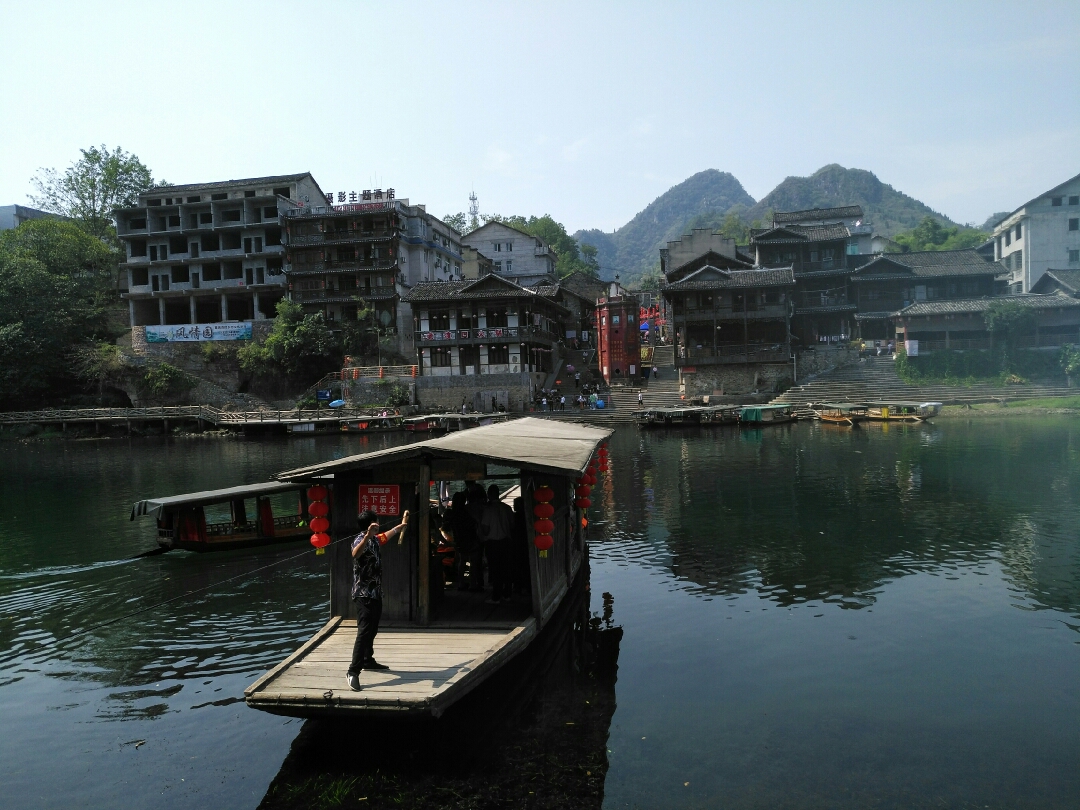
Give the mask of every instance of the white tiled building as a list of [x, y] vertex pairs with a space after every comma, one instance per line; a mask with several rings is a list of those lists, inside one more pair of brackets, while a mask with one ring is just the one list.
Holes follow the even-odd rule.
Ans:
[[500, 222], [490, 221], [461, 239], [462, 244], [475, 249], [493, 262], [493, 272], [527, 287], [542, 283], [556, 283], [556, 255], [543, 240]]
[[1015, 293], [1027, 293], [1048, 269], [1080, 269], [1080, 174], [1069, 180], [1027, 202], [998, 223], [994, 231], [994, 256], [1010, 273], [1010, 290]]

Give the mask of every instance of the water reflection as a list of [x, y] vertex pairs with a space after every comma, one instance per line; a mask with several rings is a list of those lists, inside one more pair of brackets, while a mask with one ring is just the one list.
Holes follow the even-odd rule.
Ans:
[[1080, 488], [1076, 432], [1069, 423], [1032, 424], [1012, 422], [969, 429], [962, 425], [866, 426], [853, 430], [809, 423], [746, 431], [709, 429], [618, 433], [611, 445], [616, 474], [606, 477], [599, 489], [609, 516], [604, 543], [596, 549], [605, 558], [669, 569], [690, 590], [710, 597], [755, 592], [783, 606], [819, 601], [857, 610], [873, 605], [885, 584], [916, 572], [934, 572], [950, 577], [999, 565], [1034, 604], [1075, 612], [1080, 611], [1080, 572], [1075, 530]]

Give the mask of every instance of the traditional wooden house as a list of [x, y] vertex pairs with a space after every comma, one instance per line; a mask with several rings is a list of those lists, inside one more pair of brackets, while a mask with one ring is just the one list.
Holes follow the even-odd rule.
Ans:
[[1080, 299], [1080, 269], [1051, 269], [1046, 271], [1032, 287], [1031, 292], [1038, 294], [1050, 294], [1058, 292]]
[[570, 321], [566, 326], [566, 337], [568, 341], [576, 340], [580, 343], [594, 343], [596, 326], [596, 301], [606, 293], [608, 284], [596, 277], [579, 271], [574, 272], [559, 281], [559, 301], [570, 311]]
[[558, 301], [558, 285], [548, 284], [527, 288], [494, 272], [476, 280], [421, 283], [414, 286], [403, 299], [412, 306], [418, 363], [421, 376], [457, 376], [551, 371], [553, 353], [562, 337], [570, 311]]
[[985, 312], [997, 302], [1011, 302], [1032, 310], [1034, 314], [1034, 323], [1029, 334], [1019, 337], [1018, 346], [1025, 348], [1051, 347], [1080, 343], [1080, 300], [1059, 292], [1051, 294], [1026, 294], [953, 300], [923, 300], [909, 305], [894, 314], [896, 341], [917, 340], [919, 354], [942, 350], [992, 349], [994, 336], [986, 329]]
[[996, 277], [1003, 271], [998, 263], [988, 262], [975, 250], [957, 250], [886, 254], [881, 255], [859, 268], [850, 276], [854, 292], [856, 335], [864, 339], [893, 339], [892, 315], [907, 306], [920, 302], [977, 298], [994, 294]]
[[[439, 715], [528, 646], [554, 615], [585, 564], [588, 499], [577, 490], [593, 459], [606, 458], [606, 450], [598, 449], [613, 431], [576, 424], [524, 418], [279, 473], [279, 480], [331, 489], [330, 530], [330, 614], [328, 622], [311, 639], [245, 690], [247, 705], [273, 713], [296, 716], [335, 715], [401, 717], [411, 714]], [[437, 554], [437, 533], [430, 504], [443, 485], [460, 486], [467, 482], [497, 483], [507, 496], [520, 495], [524, 512], [531, 598], [488, 605], [481, 594], [443, 589]], [[351, 598], [352, 568], [349, 540], [359, 532], [358, 515], [369, 507], [385, 521], [384, 529], [398, 524], [405, 509], [412, 515], [404, 535], [382, 547], [383, 614], [374, 654], [389, 670], [361, 672], [361, 691], [352, 691], [345, 678], [356, 627], [356, 608]]]
[[759, 363], [786, 362], [790, 360], [790, 336], [791, 298], [795, 283], [791, 268], [757, 269], [724, 269], [706, 265], [673, 282], [667, 283], [662, 289], [675, 335], [676, 365], [681, 367], [731, 363]]

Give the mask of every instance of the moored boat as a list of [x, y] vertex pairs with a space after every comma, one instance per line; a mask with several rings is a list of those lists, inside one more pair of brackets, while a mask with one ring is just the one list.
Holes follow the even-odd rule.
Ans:
[[853, 426], [858, 422], [866, 420], [868, 409], [866, 405], [857, 403], [821, 403], [811, 407], [817, 418], [824, 422], [839, 425]]
[[867, 403], [868, 412], [866, 418], [876, 421], [920, 422], [928, 420], [937, 414], [942, 403], [936, 402], [875, 401]]
[[797, 419], [794, 405], [785, 403], [775, 404], [749, 405], [741, 407], [739, 411], [739, 422], [744, 425], [757, 427], [791, 422]]
[[[607, 458], [600, 446], [613, 431], [574, 423], [521, 418], [280, 473], [277, 477], [294, 485], [332, 485], [331, 542], [327, 549], [330, 565], [330, 620], [308, 641], [245, 690], [248, 706], [276, 714], [306, 717], [322, 715], [401, 717], [408, 715], [437, 716], [524, 650], [552, 619], [585, 564], [588, 498], [581, 491], [594, 457]], [[505, 496], [518, 486], [525, 520], [530, 596], [490, 605], [480, 593], [444, 589], [431, 496], [445, 483], [498, 482]], [[405, 509], [415, 516], [398, 540], [382, 547], [383, 624], [375, 641], [375, 657], [389, 669], [361, 671], [359, 692], [346, 683], [346, 670], [356, 631], [356, 608], [351, 598], [352, 566], [349, 541], [359, 532], [358, 513], [372, 507], [387, 526], [396, 525]]]
[[312, 533], [307, 523], [307, 503], [304, 486], [280, 481], [274, 481], [229, 488], [141, 500], [132, 505], [131, 520], [148, 515], [156, 517], [158, 545], [167, 550], [217, 551], [307, 540]]

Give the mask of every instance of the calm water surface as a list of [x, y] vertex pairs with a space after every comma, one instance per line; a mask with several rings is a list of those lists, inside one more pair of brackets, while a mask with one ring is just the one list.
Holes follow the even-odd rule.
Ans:
[[[849, 430], [808, 423], [760, 431], [640, 432], [621, 428], [612, 441], [613, 472], [595, 490], [592, 592], [614, 595], [614, 620], [624, 628], [609, 739], [605, 807], [1077, 807], [1080, 772], [1080, 423], [1061, 418]], [[181, 553], [129, 560], [154, 545], [150, 523], [127, 521], [132, 500], [263, 479], [275, 471], [364, 449], [355, 437], [277, 441], [202, 440], [3, 445], [0, 527], [0, 804], [15, 807], [256, 807], [284, 760], [301, 724], [245, 708], [241, 691], [325, 621], [328, 584], [322, 559], [307, 555], [110, 626], [85, 632], [95, 624], [297, 554], [299, 547], [203, 556]]]

